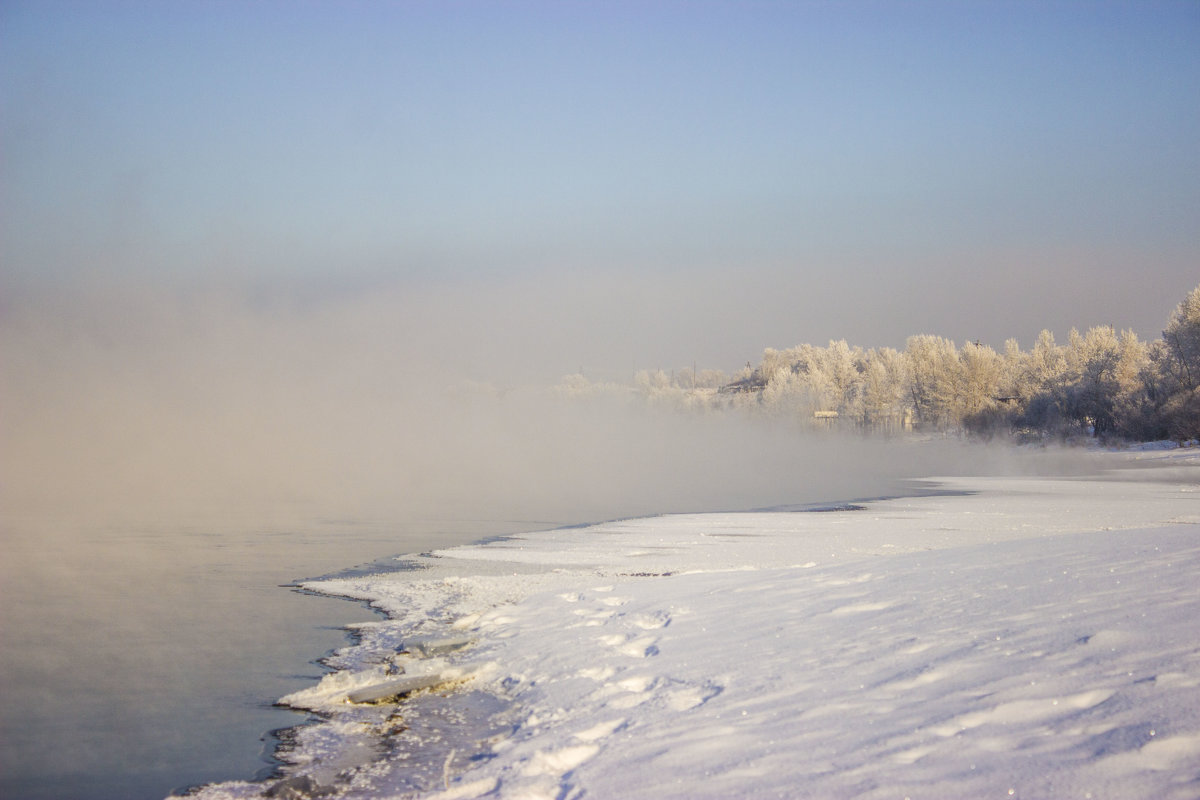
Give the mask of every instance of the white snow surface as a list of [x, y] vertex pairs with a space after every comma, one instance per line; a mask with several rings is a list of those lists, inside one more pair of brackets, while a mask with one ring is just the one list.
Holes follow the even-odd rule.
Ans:
[[[870, 501], [857, 511], [680, 514], [538, 533], [437, 552], [418, 559], [426, 570], [313, 583], [312, 590], [370, 600], [391, 618], [361, 627], [362, 640], [330, 659], [339, 671], [283, 702], [320, 713], [322, 721], [298, 730], [282, 782], [213, 784], [198, 793], [205, 800], [255, 797], [626, 798], [1200, 798], [1200, 455], [1183, 450], [1139, 456], [1161, 467], [1120, 470], [1092, 479], [943, 478], [937, 484], [959, 494]], [[402, 675], [440, 674], [448, 682], [394, 703], [351, 705], [346, 695]], [[396, 653], [421, 637], [471, 643], [429, 656]]]

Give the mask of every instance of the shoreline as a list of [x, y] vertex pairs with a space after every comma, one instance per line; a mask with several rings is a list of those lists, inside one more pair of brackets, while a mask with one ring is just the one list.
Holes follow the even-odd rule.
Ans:
[[[383, 623], [396, 622], [396, 617], [386, 609], [379, 607], [374, 598], [341, 593], [320, 587], [325, 583], [400, 574], [416, 576], [437, 565], [421, 562], [464, 547], [487, 547], [531, 535], [570, 531], [582, 531], [607, 525], [685, 515], [690, 512], [661, 512], [612, 518], [596, 522], [582, 522], [489, 535], [459, 545], [422, 552], [386, 556], [365, 564], [312, 578], [300, 579], [280, 586], [306, 595], [349, 601], [370, 611]], [[328, 721], [329, 713], [290, 705], [285, 702], [286, 697], [272, 702], [273, 707], [309, 714], [305, 721], [266, 732], [262, 756], [268, 763], [246, 786], [260, 787], [267, 791], [276, 786], [282, 791], [310, 792], [315, 788], [305, 781], [292, 781], [285, 771], [294, 764], [285, 757], [289, 751], [294, 751], [304, 730]], [[913, 490], [844, 500], [784, 504], [751, 509], [706, 511], [697, 514], [806, 513], [822, 513], [865, 510], [865, 503], [898, 498], [960, 494], [938, 489], [939, 481], [920, 478], [896, 480], [897, 485], [908, 486]], [[338, 627], [346, 638], [346, 644], [330, 649], [310, 662], [323, 670], [326, 676], [351, 671], [356, 667], [334, 665], [338, 655], [363, 647], [366, 631], [375, 626], [373, 622], [357, 622]], [[238, 780], [182, 787], [170, 797], [203, 795], [208, 787], [241, 784]], [[417, 620], [411, 624], [419, 629], [423, 621]], [[538, 573], [545, 571], [535, 567], [529, 572]], [[433, 758], [440, 763], [443, 752]]]
[[[404, 557], [412, 565], [403, 570], [414, 576], [423, 569], [427, 569], [441, 559], [461, 557], [469, 551], [481, 552], [486, 550], [490, 555], [484, 561], [497, 560], [507, 570], [522, 561], [510, 561], [498, 556], [499, 550], [514, 547], [521, 547], [520, 542], [536, 539], [536, 535], [561, 535], [581, 531], [591, 530], [595, 533], [604, 533], [606, 527], [619, 527], [624, 524], [659, 521], [672, 517], [690, 517], [699, 518], [725, 515], [729, 516], [744, 515], [768, 515], [772, 513], [790, 515], [797, 513], [827, 512], [858, 513], [871, 510], [872, 504], [886, 504], [890, 501], [902, 500], [914, 498], [969, 497], [971, 493], [953, 489], [932, 488], [927, 492], [921, 492], [915, 495], [897, 495], [887, 498], [875, 498], [837, 503], [802, 504], [786, 509], [778, 505], [774, 509], [743, 512], [707, 512], [702, 515], [662, 515], [650, 517], [639, 517], [589, 525], [579, 525], [575, 527], [536, 531], [527, 531], [527, 533], [488, 537], [488, 541], [475, 542], [471, 545], [458, 546], [445, 551], [436, 551]], [[366, 636], [362, 637], [359, 644], [346, 649], [351, 650], [366, 648], [378, 657], [381, 652], [403, 650], [403, 640], [418, 632], [424, 627], [427, 635], [430, 624], [436, 614], [430, 613], [415, 619], [413, 615], [403, 618], [409, 609], [399, 610], [391, 607], [391, 613], [384, 623], [392, 628], [388, 642], [379, 637], [364, 644]], [[341, 581], [335, 581], [318, 590], [320, 594], [332, 594], [346, 599], [371, 602], [375, 607], [389, 612], [389, 605], [378, 597], [371, 599], [359, 589], [357, 595], [350, 585], [355, 583], [354, 578]], [[339, 651], [329, 655], [329, 666], [347, 675], [353, 674], [355, 669], [362, 669], [366, 664], [359, 658], [347, 658], [350, 654]], [[534, 560], [523, 563], [524, 567], [523, 573], [527, 576], [542, 576], [551, 575], [558, 570], [549, 563]], [[313, 708], [319, 708], [324, 700], [317, 699], [314, 690], [309, 692], [301, 691], [292, 696], [294, 702], [311, 703]], [[443, 772], [450, 769], [450, 765], [456, 756], [456, 747], [450, 747], [448, 751], [444, 750], [427, 752], [425, 757], [437, 760], [449, 751], [449, 757], [445, 759]], [[1129, 467], [1129, 459], [1118, 452], [1114, 459], [1116, 463], [1108, 470]], [[671, 575], [671, 572], [639, 572], [635, 573], [625, 573], [624, 577], [647, 577]], [[378, 626], [370, 624], [355, 626], [359, 633], [377, 633]], [[458, 571], [468, 565], [477, 570], [482, 562], [478, 560], [460, 561]], [[455, 673], [451, 671], [447, 680], [454, 681], [462, 679], [462, 673]], [[352, 769], [363, 769], [366, 763], [350, 767], [343, 763], [343, 768]], [[373, 675], [367, 682], [373, 681], [379, 682], [383, 675]], [[1103, 480], [1101, 475], [1092, 475], [1090, 480]], [[399, 713], [407, 706], [402, 703], [396, 706]], [[577, 581], [577, 575], [571, 575], [567, 582]], [[440, 670], [442, 662], [438, 661], [433, 667]], [[445, 573], [443, 579], [452, 579], [450, 573]], [[944, 481], [936, 481], [937, 486], [945, 486]], [[357, 576], [365, 580], [373, 576]], [[344, 593], [336, 588], [350, 589]], [[427, 772], [431, 764], [424, 764]], [[314, 784], [310, 788], [320, 786], [319, 782]], [[432, 792], [432, 788], [426, 787], [426, 792]], [[344, 694], [347, 686], [340, 687]], [[442, 633], [452, 631], [452, 626]], [[485, 577], [476, 572], [476, 577]], [[858, 510], [850, 511], [854, 506]], [[444, 609], [437, 609], [444, 614]], [[916, 481], [923, 484], [927, 481]], [[367, 654], [360, 652], [359, 656]], [[419, 666], [415, 669], [425, 669]], [[405, 666], [412, 667], [413, 663]]]

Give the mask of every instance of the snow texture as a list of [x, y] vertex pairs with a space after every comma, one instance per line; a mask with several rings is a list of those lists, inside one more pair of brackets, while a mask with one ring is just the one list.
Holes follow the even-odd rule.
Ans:
[[[1200, 798], [1200, 460], [1193, 449], [1137, 456], [1161, 468], [1122, 469], [1094, 479], [1000, 478], [940, 479], [943, 487], [963, 494], [872, 501], [860, 510], [672, 515], [532, 534], [429, 554], [419, 559], [427, 570], [310, 584], [310, 589], [371, 600], [392, 619], [360, 626], [362, 641], [331, 659], [339, 671], [282, 702], [320, 713], [322, 722], [298, 729], [287, 753], [286, 780], [213, 785], [198, 793], [205, 800], [252, 797], [615, 798]], [[347, 697], [403, 675], [434, 676], [438, 685], [381, 703], [350, 703]], [[1130, 456], [1114, 456], [1114, 466], [1134, 464]]]

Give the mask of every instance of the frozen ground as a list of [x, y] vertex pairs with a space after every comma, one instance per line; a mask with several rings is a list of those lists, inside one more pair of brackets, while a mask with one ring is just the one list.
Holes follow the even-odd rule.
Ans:
[[[320, 583], [312, 588], [371, 601], [391, 614], [391, 620], [361, 625], [362, 642], [331, 661], [342, 670], [283, 701], [319, 713], [325, 721], [300, 729], [290, 743], [286, 778], [264, 784], [229, 783], [203, 789], [203, 798], [328, 796], [338, 798], [1200, 798], [1200, 454], [1195, 450], [1147, 452], [1136, 458], [1137, 469], [1121, 469], [1098, 479], [974, 478], [941, 479], [944, 488], [964, 493], [868, 502], [862, 509], [665, 516], [520, 536], [418, 558], [427, 570]], [[431, 676], [439, 685], [397, 699], [408, 676]], [[1113, 455], [1114, 466], [1129, 467], [1134, 457]]]

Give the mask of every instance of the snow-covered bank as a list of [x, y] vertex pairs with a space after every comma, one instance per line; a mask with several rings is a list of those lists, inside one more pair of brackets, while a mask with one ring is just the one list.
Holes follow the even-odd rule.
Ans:
[[[438, 552], [420, 560], [427, 570], [313, 584], [320, 591], [371, 599], [393, 619], [361, 626], [363, 641], [332, 660], [342, 671], [284, 701], [328, 715], [328, 721], [297, 731], [287, 781], [207, 787], [201, 798], [315, 795], [352, 798], [406, 796], [541, 798], [734, 797], [1179, 797], [1200, 797], [1200, 504], [1200, 458], [1181, 452], [1148, 456], [1173, 469], [1139, 471], [1092, 480], [1013, 478], [945, 479], [944, 486], [967, 494], [874, 501], [857, 511], [675, 515], [541, 533]], [[392, 703], [349, 703], [406, 676], [435, 676], [441, 684]]]

